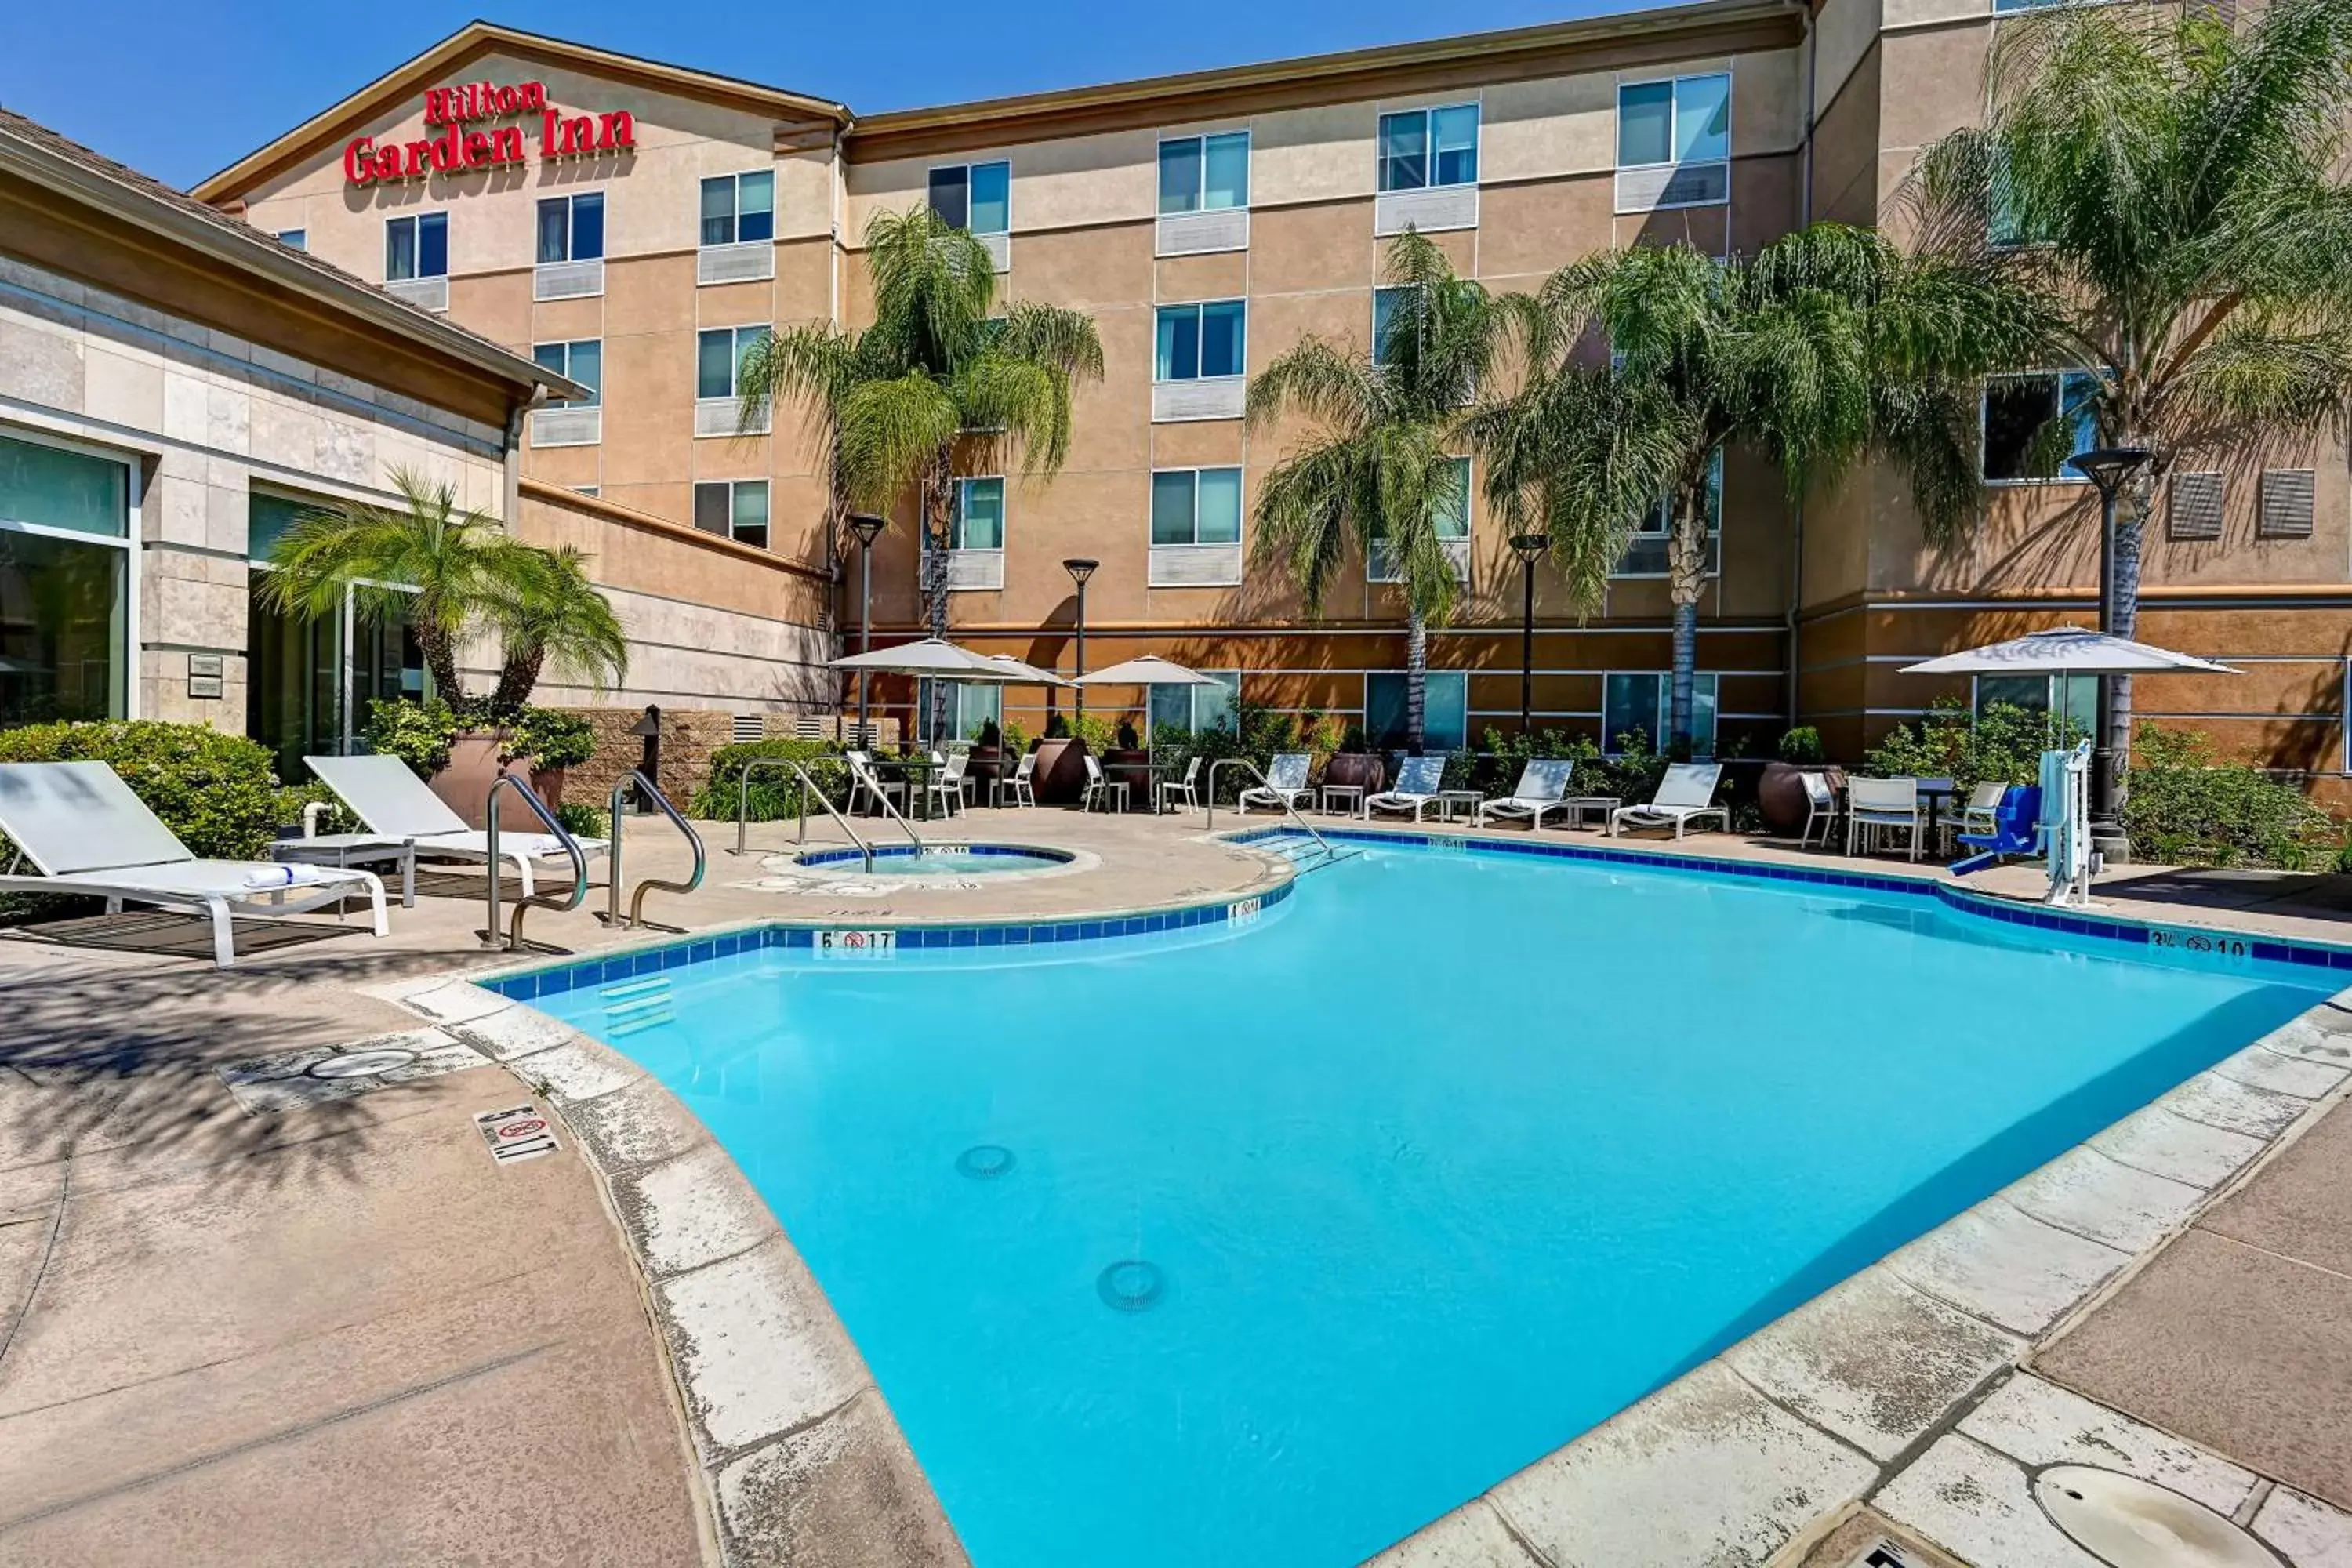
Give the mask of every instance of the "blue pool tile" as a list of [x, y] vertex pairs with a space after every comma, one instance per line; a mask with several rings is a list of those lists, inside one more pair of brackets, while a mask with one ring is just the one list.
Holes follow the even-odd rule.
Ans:
[[1027, 945], [1031, 941], [1031, 928], [1020, 926], [1006, 928], [1003, 932], [1003, 940], [1007, 945]]
[[977, 928], [970, 927], [961, 927], [954, 930], [951, 934], [952, 940], [951, 945], [960, 948], [978, 946], [980, 933]]
[[660, 967], [660, 956], [658, 952], [646, 952], [632, 954], [630, 960], [630, 972], [632, 976], [657, 973]]
[[991, 926], [979, 929], [979, 945], [985, 947], [1003, 946], [1006, 939], [1005, 928], [998, 926]]
[[698, 963], [707, 962], [716, 956], [716, 943], [709, 939], [690, 944], [688, 950], [690, 963]]
[[602, 966], [602, 979], [604, 984], [628, 978], [630, 972], [630, 962], [625, 956], [605, 960]]
[[1095, 940], [1100, 938], [1103, 932], [1102, 923], [1098, 921], [1087, 921], [1079, 925], [1079, 940]]

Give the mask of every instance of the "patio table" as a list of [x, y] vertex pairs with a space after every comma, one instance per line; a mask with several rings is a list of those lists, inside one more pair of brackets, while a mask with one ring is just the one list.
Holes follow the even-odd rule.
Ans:
[[923, 757], [904, 757], [900, 758], [877, 758], [874, 764], [877, 772], [893, 769], [908, 784], [909, 803], [914, 808], [910, 815], [918, 820], [929, 820], [929, 784], [931, 774], [942, 771], [944, 764]]
[[325, 835], [274, 841], [270, 847], [271, 858], [281, 863], [307, 863], [344, 868], [394, 863], [401, 872], [401, 901], [404, 908], [415, 908], [415, 848], [413, 840], [365, 832]]

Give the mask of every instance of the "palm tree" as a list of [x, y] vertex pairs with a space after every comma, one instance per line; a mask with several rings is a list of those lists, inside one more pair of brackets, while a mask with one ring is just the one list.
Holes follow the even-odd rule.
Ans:
[[1577, 604], [1595, 609], [1639, 520], [1663, 501], [1667, 510], [1667, 564], [1673, 629], [1669, 752], [1687, 756], [1692, 739], [1697, 607], [1706, 579], [1717, 465], [1727, 444], [1748, 443], [1779, 467], [1792, 503], [1880, 449], [1908, 471], [1916, 506], [1933, 537], [1951, 531], [1979, 502], [1971, 466], [1977, 379], [2030, 352], [2047, 327], [2034, 297], [1969, 257], [1903, 253], [1874, 233], [1824, 222], [1777, 240], [1754, 256], [1718, 260], [1687, 247], [1636, 247], [1575, 261], [1548, 279], [1529, 314], [1522, 390], [1476, 415], [1470, 432], [1487, 458], [1486, 493], [1509, 525], [1546, 531]]
[[415, 627], [426, 667], [438, 689], [453, 701], [463, 698], [456, 660], [457, 645], [469, 629], [494, 621], [510, 595], [510, 585], [538, 571], [533, 551], [504, 531], [499, 521], [478, 510], [458, 508], [452, 485], [429, 483], [413, 472], [397, 469], [392, 477], [403, 504], [343, 503], [321, 508], [299, 518], [270, 547], [271, 572], [262, 577], [258, 595], [266, 607], [308, 619], [341, 617], [347, 592], [360, 613], [396, 622], [404, 616]]
[[875, 310], [874, 324], [856, 332], [821, 324], [785, 329], [748, 356], [740, 378], [747, 426], [769, 400], [798, 403], [828, 447], [835, 529], [852, 506], [887, 513], [911, 492], [927, 543], [922, 586], [932, 633], [946, 635], [948, 552], [952, 544], [958, 468], [995, 472], [1015, 459], [1025, 478], [1050, 479], [1067, 459], [1072, 424], [1072, 389], [1076, 380], [1101, 378], [1104, 354], [1093, 321], [1081, 312], [1027, 301], [1013, 301], [997, 315], [996, 276], [987, 250], [975, 237], [920, 205], [902, 214], [878, 213], [864, 236]]
[[[2054, 472], [2080, 417], [2094, 425], [2100, 447], [2147, 448], [2154, 458], [2120, 492], [2108, 626], [2125, 637], [2134, 633], [2145, 528], [2164, 475], [2184, 458], [2298, 446], [2330, 433], [2340, 441], [2352, 411], [2352, 188], [2344, 176], [2352, 110], [2352, 6], [2340, 0], [2274, 0], [2240, 34], [2211, 7], [2061, 6], [2003, 23], [1989, 68], [1992, 108], [1986, 126], [1950, 133], [1925, 153], [1906, 193], [1909, 216], [1932, 243], [1990, 253], [2061, 303], [2061, 340], [2051, 354], [2011, 368], [2084, 372], [2032, 445], [2042, 472]], [[2107, 746], [2126, 757], [2130, 739], [2130, 681], [2113, 679]]]
[[1442, 519], [1466, 518], [1469, 497], [1462, 471], [1465, 415], [1498, 362], [1517, 307], [1454, 273], [1443, 249], [1410, 229], [1390, 245], [1382, 268], [1391, 302], [1372, 357], [1356, 346], [1309, 336], [1273, 363], [1252, 382], [1246, 405], [1247, 426], [1257, 432], [1295, 410], [1314, 426], [1307, 439], [1265, 474], [1252, 510], [1255, 555], [1285, 568], [1314, 616], [1341, 563], [1350, 556], [1386, 564], [1403, 591], [1408, 623], [1406, 712], [1408, 750], [1419, 754], [1425, 745], [1427, 628], [1449, 617], [1462, 586], [1440, 531]]
[[587, 577], [584, 568], [588, 556], [572, 545], [530, 552], [530, 570], [505, 582], [503, 601], [495, 616], [501, 636], [502, 667], [490, 706], [500, 713], [517, 710], [527, 703], [549, 659], [584, 677], [599, 689], [625, 677], [628, 658], [626, 637], [606, 597]]

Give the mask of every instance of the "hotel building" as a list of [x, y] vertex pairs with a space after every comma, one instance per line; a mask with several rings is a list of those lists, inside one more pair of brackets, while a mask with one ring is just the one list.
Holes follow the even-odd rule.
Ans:
[[[1238, 417], [1250, 374], [1307, 334], [1372, 342], [1385, 239], [1415, 226], [1492, 289], [1531, 289], [1560, 265], [1601, 247], [1685, 240], [1713, 253], [1751, 249], [1813, 218], [1879, 222], [1920, 147], [1983, 113], [1985, 51], [2011, 0], [1707, 0], [1704, 5], [872, 117], [805, 95], [475, 23], [201, 184], [200, 198], [587, 389], [530, 412], [521, 436], [520, 524], [528, 537], [582, 528], [693, 530], [729, 545], [730, 621], [707, 629], [687, 700], [750, 710], [833, 706], [838, 689], [775, 674], [859, 621], [853, 544], [828, 537], [823, 465], [795, 408], [739, 434], [733, 371], [743, 346], [773, 323], [866, 320], [861, 236], [874, 213], [928, 202], [987, 244], [1005, 294], [1086, 310], [1099, 327], [1108, 374], [1077, 393], [1069, 463], [1048, 485], [977, 472], [962, 479], [950, 622], [957, 638], [1070, 671], [1078, 599], [1065, 560], [1097, 560], [1084, 604], [1091, 664], [1152, 651], [1228, 677], [1247, 700], [1397, 728], [1402, 709], [1403, 619], [1396, 588], [1356, 569], [1309, 619], [1280, 573], [1251, 563], [1250, 498], [1299, 430], [1248, 433]], [[1767, 465], [1728, 451], [1698, 642], [1703, 742], [1762, 749], [1790, 722], [1815, 723], [1843, 756], [1958, 686], [1900, 674], [1916, 658], [2095, 613], [2095, 504], [2086, 484], [2018, 479], [2018, 431], [2060, 394], [2056, 376], [2032, 376], [1987, 390], [1986, 520], [1959, 548], [1927, 546], [1895, 474], [1874, 468], [1794, 510]], [[2228, 456], [2173, 479], [2150, 531], [2142, 635], [2240, 665], [2242, 676], [2140, 682], [2140, 712], [2195, 724], [2227, 747], [2345, 793], [2348, 602], [2347, 454], [2333, 447], [2298, 459]], [[1669, 647], [1662, 534], [1636, 539], [1597, 615], [1582, 619], [1538, 568], [1537, 722], [1604, 734], [1657, 725]], [[1521, 574], [1497, 523], [1475, 502], [1459, 523], [1464, 605], [1432, 637], [1431, 738], [1454, 744], [1517, 721]], [[921, 626], [917, 531], [902, 514], [874, 546], [874, 626], [901, 636]], [[1160, 719], [1205, 720], [1224, 696], [1165, 688], [1128, 699]], [[997, 699], [971, 689], [956, 697], [966, 725]], [[1986, 685], [1979, 699], [2050, 697]]]

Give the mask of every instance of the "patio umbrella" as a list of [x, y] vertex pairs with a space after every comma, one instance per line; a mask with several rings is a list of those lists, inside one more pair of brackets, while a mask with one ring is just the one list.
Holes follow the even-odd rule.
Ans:
[[[1226, 682], [1153, 655], [1143, 655], [1080, 677], [1073, 683], [1081, 687], [1102, 685], [1142, 685], [1223, 686]], [[1148, 707], [1145, 726], [1148, 761], [1156, 768], [1156, 728], [1150, 723]]]
[[1011, 679], [994, 660], [938, 637], [829, 660], [831, 668], [908, 675], [926, 679], [1002, 684]]
[[1000, 654], [989, 657], [988, 662], [1003, 671], [998, 678], [1003, 684], [1036, 684], [1060, 688], [1071, 687], [1075, 682], [1007, 655]]
[[2037, 674], [2100, 676], [2168, 673], [2241, 673], [2229, 666], [2085, 628], [2069, 626], [2050, 629], [1903, 667], [1906, 674], [2030, 675]]

